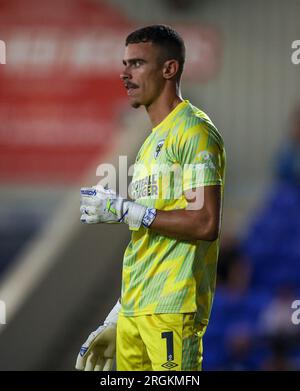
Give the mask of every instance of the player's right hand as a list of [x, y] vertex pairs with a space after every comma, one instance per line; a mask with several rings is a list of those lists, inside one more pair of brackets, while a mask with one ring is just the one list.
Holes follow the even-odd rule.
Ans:
[[76, 363], [75, 368], [79, 370], [90, 371], [111, 371], [113, 366], [116, 352], [116, 325], [111, 323], [109, 324], [105, 324], [101, 326], [96, 330], [91, 333], [88, 338], [82, 346], [78, 355]]
[[76, 360], [75, 368], [79, 370], [90, 371], [108, 371], [112, 370], [116, 353], [116, 330], [118, 317], [121, 307], [119, 299], [106, 318], [103, 324], [90, 334], [88, 338], [82, 346]]

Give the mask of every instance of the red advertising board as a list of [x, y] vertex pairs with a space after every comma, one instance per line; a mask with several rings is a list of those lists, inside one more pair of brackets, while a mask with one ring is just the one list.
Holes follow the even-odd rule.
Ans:
[[[127, 104], [126, 95], [119, 78], [126, 35], [135, 28], [135, 24], [127, 20], [119, 10], [99, 1], [83, 0], [47, 0], [43, 1], [31, 0], [0, 0], [0, 39], [6, 43], [6, 65], [0, 64], [0, 180], [14, 182], [30, 181], [53, 182], [75, 182], [89, 166], [95, 157], [110, 149], [114, 140], [118, 135], [118, 118], [123, 106]], [[196, 78], [201, 81], [213, 78], [218, 69], [219, 59], [219, 37], [214, 29], [178, 26], [188, 44], [188, 57], [186, 77]]]

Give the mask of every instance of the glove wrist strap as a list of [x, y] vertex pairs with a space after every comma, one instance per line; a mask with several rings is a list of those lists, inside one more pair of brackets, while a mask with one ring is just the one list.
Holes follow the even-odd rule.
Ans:
[[119, 299], [113, 308], [107, 316], [104, 322], [105, 327], [106, 326], [110, 324], [114, 325], [118, 324], [117, 323], [118, 316], [121, 308], [121, 306]]
[[145, 228], [149, 228], [155, 219], [156, 218], [157, 210], [154, 208], [147, 208], [142, 221], [142, 224]]

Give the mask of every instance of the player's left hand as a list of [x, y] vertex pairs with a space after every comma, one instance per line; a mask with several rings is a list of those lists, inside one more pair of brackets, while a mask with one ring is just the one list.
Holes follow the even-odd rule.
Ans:
[[81, 217], [81, 221], [85, 223], [91, 224], [100, 223], [119, 223], [123, 222], [128, 211], [124, 202], [125, 200], [120, 197], [118, 197], [114, 191], [110, 189], [106, 189], [101, 186], [95, 186], [91, 188], [81, 188], [81, 203], [80, 212], [82, 213]]
[[116, 194], [113, 190], [103, 188], [103, 186], [98, 185], [91, 188], [81, 188], [81, 205], [80, 209], [82, 222], [90, 224], [101, 223], [119, 223], [123, 222], [129, 225], [130, 229], [134, 230], [138, 230], [142, 224], [145, 228], [148, 228], [156, 217], [156, 209], [152, 208], [148, 208], [135, 202], [124, 199]]

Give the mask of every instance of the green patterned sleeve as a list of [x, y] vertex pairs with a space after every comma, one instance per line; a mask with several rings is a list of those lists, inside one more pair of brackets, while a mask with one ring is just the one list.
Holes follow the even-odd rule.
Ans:
[[223, 179], [225, 159], [225, 154], [221, 137], [215, 129], [203, 122], [198, 122], [195, 126], [179, 131], [172, 141], [170, 148], [170, 154], [175, 162], [180, 164], [182, 172], [182, 185], [183, 191], [193, 188], [210, 185], [223, 185]]

